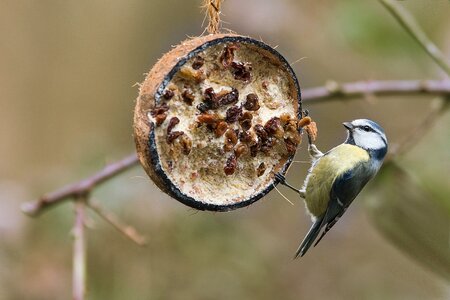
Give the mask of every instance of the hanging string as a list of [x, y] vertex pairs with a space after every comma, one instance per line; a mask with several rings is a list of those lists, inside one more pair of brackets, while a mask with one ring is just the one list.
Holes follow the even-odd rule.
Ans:
[[209, 20], [207, 28], [207, 30], [210, 34], [214, 34], [219, 33], [220, 21], [220, 12], [222, 0], [204, 0], [204, 4], [203, 6], [206, 10], [206, 14]]

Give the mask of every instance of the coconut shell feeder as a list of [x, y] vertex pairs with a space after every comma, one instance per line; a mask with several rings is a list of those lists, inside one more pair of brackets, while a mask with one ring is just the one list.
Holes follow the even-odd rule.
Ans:
[[300, 89], [296, 76], [286, 59], [272, 47], [252, 38], [230, 33], [217, 33], [217, 25], [214, 33], [186, 40], [164, 55], [152, 68], [141, 85], [135, 108], [134, 123], [135, 141], [140, 162], [151, 179], [161, 190], [182, 203], [199, 210], [226, 211], [246, 206], [262, 198], [276, 186], [275, 174], [286, 172], [301, 141], [299, 122], [302, 116]]

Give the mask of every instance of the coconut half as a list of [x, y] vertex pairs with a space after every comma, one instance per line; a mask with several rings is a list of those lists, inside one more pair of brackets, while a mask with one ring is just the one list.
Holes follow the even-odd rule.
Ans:
[[215, 34], [187, 40], [163, 56], [150, 71], [141, 86], [135, 109], [134, 128], [137, 151], [142, 165], [150, 177], [160, 189], [179, 201], [191, 207], [202, 210], [225, 211], [249, 205], [267, 194], [275, 185], [274, 173], [285, 173], [301, 140], [298, 121], [302, 116], [300, 90], [296, 76], [286, 60], [275, 50], [262, 42], [246, 37], [230, 34]]

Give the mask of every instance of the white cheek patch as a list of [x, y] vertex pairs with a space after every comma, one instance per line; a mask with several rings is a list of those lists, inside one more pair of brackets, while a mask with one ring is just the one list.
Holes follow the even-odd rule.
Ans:
[[371, 149], [375, 150], [384, 148], [386, 146], [384, 142], [380, 136], [377, 133], [373, 132], [365, 132], [364, 134], [358, 133], [360, 132], [355, 132], [354, 135], [355, 144], [363, 148], [367, 149]]

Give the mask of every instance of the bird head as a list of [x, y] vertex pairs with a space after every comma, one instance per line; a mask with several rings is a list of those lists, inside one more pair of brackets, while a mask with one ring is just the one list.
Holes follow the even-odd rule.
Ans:
[[387, 151], [388, 144], [386, 136], [384, 131], [382, 127], [375, 122], [367, 119], [359, 119], [349, 122], [343, 122], [344, 127], [348, 130], [348, 134], [347, 138], [346, 143], [353, 144], [364, 149], [368, 151], [374, 151], [378, 152], [380, 159], [383, 159]]

